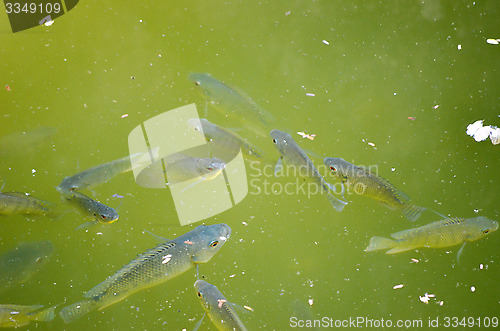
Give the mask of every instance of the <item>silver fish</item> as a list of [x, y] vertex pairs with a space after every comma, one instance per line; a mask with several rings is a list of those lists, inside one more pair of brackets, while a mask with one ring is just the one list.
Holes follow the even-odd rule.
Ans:
[[167, 241], [139, 255], [107, 279], [93, 288], [84, 295], [87, 299], [65, 307], [59, 313], [66, 323], [72, 322], [95, 309], [102, 309], [119, 301], [138, 291], [155, 286], [171, 279], [202, 263], [208, 262], [218, 251], [230, 236], [231, 230], [227, 224], [216, 224], [211, 226], [200, 225], [193, 230], [173, 240]]
[[276, 173], [282, 166], [283, 161], [287, 167], [293, 168], [296, 175], [305, 179], [316, 186], [319, 193], [325, 194], [336, 211], [342, 211], [347, 202], [338, 199], [331, 194], [329, 190], [330, 188], [307, 155], [293, 139], [290, 134], [275, 129], [270, 132], [274, 145], [281, 155], [276, 168]]

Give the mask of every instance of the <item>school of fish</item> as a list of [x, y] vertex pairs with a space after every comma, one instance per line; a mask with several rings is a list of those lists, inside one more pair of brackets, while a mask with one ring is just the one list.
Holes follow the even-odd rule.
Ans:
[[[208, 151], [196, 155], [180, 153], [160, 158], [155, 152], [127, 156], [101, 164], [65, 177], [55, 189], [61, 194], [61, 204], [52, 203], [22, 192], [0, 192], [0, 217], [18, 214], [57, 219], [68, 212], [77, 211], [85, 223], [78, 225], [75, 231], [95, 226], [109, 226], [119, 220], [118, 209], [90, 197], [94, 189], [120, 175], [131, 171], [137, 164], [141, 165], [140, 181], [157, 188], [182, 182], [190, 183], [186, 190], [191, 189], [201, 181], [210, 181], [224, 174], [226, 167], [240, 151], [247, 161], [257, 160], [266, 162], [273, 158], [265, 155], [253, 142], [258, 136], [266, 136], [277, 152], [274, 174], [306, 183], [319, 196], [326, 198], [335, 211], [340, 212], [348, 205], [344, 193], [348, 192], [378, 201], [381, 205], [400, 213], [409, 221], [416, 221], [429, 209], [413, 204], [409, 196], [378, 174], [378, 169], [357, 166], [337, 156], [323, 158], [327, 173], [322, 174], [311, 158], [314, 154], [303, 149], [284, 128], [278, 129], [275, 117], [257, 104], [245, 92], [224, 83], [207, 73], [192, 73], [187, 77], [205, 100], [205, 115], [212, 115], [212, 109], [244, 129], [242, 134], [203, 118], [192, 118], [183, 123], [186, 131], [194, 131], [205, 139], [209, 147]], [[71, 323], [96, 310], [101, 310], [122, 300], [139, 291], [160, 285], [195, 268], [198, 276], [198, 265], [208, 263], [231, 236], [230, 225], [221, 224], [201, 225], [173, 239], [156, 236], [159, 244], [141, 253], [130, 261], [120, 258], [121, 268], [105, 279], [86, 292], [81, 300], [61, 308], [57, 314], [65, 323]], [[391, 239], [373, 235], [366, 248], [366, 252], [385, 250], [388, 255], [424, 247], [439, 248], [462, 245], [457, 254], [458, 262], [466, 243], [481, 239], [499, 229], [498, 222], [482, 216], [467, 218], [442, 216], [439, 220], [391, 234]], [[0, 294], [29, 280], [49, 260], [55, 249], [50, 241], [36, 242], [19, 242], [17, 246], [3, 252], [0, 256]], [[205, 313], [218, 330], [247, 330], [236, 309], [238, 305], [228, 300], [217, 287], [198, 277], [194, 284], [195, 292]], [[18, 327], [27, 325], [31, 322], [49, 322], [55, 318], [56, 306], [43, 309], [42, 305], [7, 304], [0, 304], [0, 327]], [[28, 145], [44, 139], [51, 139], [56, 133], [55, 129], [42, 127], [34, 130], [33, 135], [25, 132], [11, 135], [0, 140], [0, 147], [9, 145], [9, 141], [26, 139]], [[23, 155], [3, 148], [0, 155]], [[194, 326], [196, 331], [202, 324], [203, 318]], [[331, 181], [340, 185], [340, 192]], [[5, 179], [1, 191], [7, 183]]]

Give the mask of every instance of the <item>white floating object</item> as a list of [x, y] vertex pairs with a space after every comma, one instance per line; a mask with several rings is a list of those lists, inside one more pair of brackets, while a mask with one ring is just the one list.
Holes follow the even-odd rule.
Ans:
[[399, 289], [404, 287], [404, 285], [403, 284], [399, 284], [394, 286], [393, 285], [393, 289]]
[[480, 264], [479, 267], [480, 270], [482, 270], [484, 266], [482, 265], [484, 264]]
[[488, 39], [485, 41], [489, 44], [499, 44], [499, 42], [500, 44], [499, 39], [490, 39], [492, 38]]
[[368, 146], [369, 144], [370, 146], [375, 147], [375, 144], [371, 142], [368, 142]]
[[475, 292], [476, 288], [473, 286], [471, 286], [470, 290], [471, 288], [471, 292]]
[[483, 126], [483, 121], [485, 120], [479, 120], [473, 123], [468, 125], [467, 128], [467, 135], [472, 136], [474, 136], [475, 132], [480, 128]]
[[163, 259], [162, 264], [166, 264], [167, 263], [171, 260], [172, 254], [168, 254], [168, 255], [162, 257]]
[[460, 50], [462, 49], [462, 45], [460, 44], [459, 43], [457, 47], [459, 51]]
[[306, 96], [312, 96], [312, 97], [316, 95], [313, 93], [306, 93]]
[[474, 137], [475, 141], [477, 141], [477, 142], [486, 140], [490, 135], [492, 128], [489, 126], [485, 126], [480, 128], [475, 132]]
[[428, 304], [429, 298], [429, 296], [428, 298], [425, 294], [424, 296], [419, 296], [420, 301], [426, 304]]
[[326, 45], [329, 45], [329, 42], [326, 40], [321, 41]]
[[489, 136], [492, 143], [493, 144], [495, 145], [500, 144], [500, 128], [493, 128], [493, 126]]

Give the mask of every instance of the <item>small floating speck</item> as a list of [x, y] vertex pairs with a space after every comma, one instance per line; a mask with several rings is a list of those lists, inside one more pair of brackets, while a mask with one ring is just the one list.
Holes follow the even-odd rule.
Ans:
[[369, 144], [370, 146], [375, 147], [375, 144], [371, 142], [368, 142], [368, 146]]
[[409, 120], [414, 121], [415, 119], [415, 117], [408, 117]]
[[403, 284], [399, 284], [394, 286], [393, 285], [393, 289], [399, 289], [404, 287], [404, 285]]
[[233, 278], [236, 276], [236, 275], [237, 274], [233, 274], [228, 277]]
[[432, 107], [434, 110], [435, 110], [440, 107], [440, 105], [436, 105]]
[[244, 304], [244, 308], [251, 311], [255, 311], [254, 310], [252, 307], [245, 305]]
[[242, 221], [242, 224], [246, 226], [249, 224], [244, 221]]
[[420, 261], [418, 259], [412, 258], [410, 263], [417, 263]]
[[483, 264], [480, 264], [479, 267], [480, 271], [481, 270], [484, 268]]
[[113, 194], [112, 197], [115, 198], [119, 198], [123, 199], [124, 197], [124, 196], [117, 194]]
[[443, 306], [444, 302], [445, 301], [440, 301], [437, 303], [441, 306]]
[[313, 93], [306, 93], [306, 96], [310, 96], [314, 97], [316, 95]]
[[457, 49], [460, 50], [462, 49], [462, 45], [460, 44], [458, 44]]
[[485, 41], [489, 44], [498, 44], [500, 43], [500, 39], [492, 39], [490, 38]]
[[101, 232], [97, 232], [96, 235], [103, 235], [103, 233]]
[[321, 41], [326, 45], [329, 45], [329, 42], [326, 40]]
[[128, 114], [124, 114], [120, 117], [123, 118], [125, 118], [129, 116]]
[[308, 299], [308, 302], [311, 307], [314, 303], [314, 299]]
[[11, 89], [9, 85], [6, 85], [6, 89], [7, 91], [11, 91]]
[[166, 264], [167, 263], [171, 260], [172, 254], [167, 254], [167, 255], [162, 257], [162, 260], [163, 258], [162, 264]]
[[297, 132], [298, 135], [302, 136], [302, 138], [306, 138], [310, 140], [314, 140], [314, 139], [316, 136], [316, 134], [307, 134], [303, 132]]
[[470, 292], [475, 292], [476, 288], [473, 286], [471, 286], [470, 290], [472, 291]]

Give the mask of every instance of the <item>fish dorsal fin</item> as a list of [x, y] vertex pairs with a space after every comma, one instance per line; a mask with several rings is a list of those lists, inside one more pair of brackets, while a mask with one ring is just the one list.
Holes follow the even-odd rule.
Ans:
[[27, 198], [31, 196], [24, 193], [20, 192], [5, 192], [1, 194], [14, 197]]
[[101, 295], [107, 291], [111, 285], [115, 284], [118, 280], [129, 273], [133, 270], [141, 267], [144, 262], [159, 254], [164, 254], [172, 250], [177, 244], [174, 242], [167, 242], [150, 249], [134, 258], [127, 264], [120, 269], [114, 274], [106, 279], [84, 294], [84, 297], [89, 298], [96, 297]]
[[154, 237], [157, 241], [158, 244], [161, 244], [166, 242], [171, 241], [171, 240], [160, 236], [153, 233], [145, 229], [143, 230], [148, 233]]
[[391, 237], [397, 240], [402, 240], [411, 235], [411, 234], [416, 232], [415, 229], [406, 229], [408, 230], [404, 230], [391, 234]]
[[395, 197], [401, 201], [407, 203], [411, 201], [411, 198], [405, 193], [396, 187], [386, 179], [380, 176], [375, 172], [373, 170], [374, 167], [368, 168], [363, 167], [359, 167], [357, 168], [363, 170], [366, 174], [380, 182], [382, 184], [393, 193], [394, 193]]
[[249, 94], [240, 88], [239, 87], [227, 84], [226, 85], [226, 86], [233, 90], [233, 91], [244, 99], [248, 102], [254, 104], [254, 105], [256, 104], [254, 100], [251, 98]]

